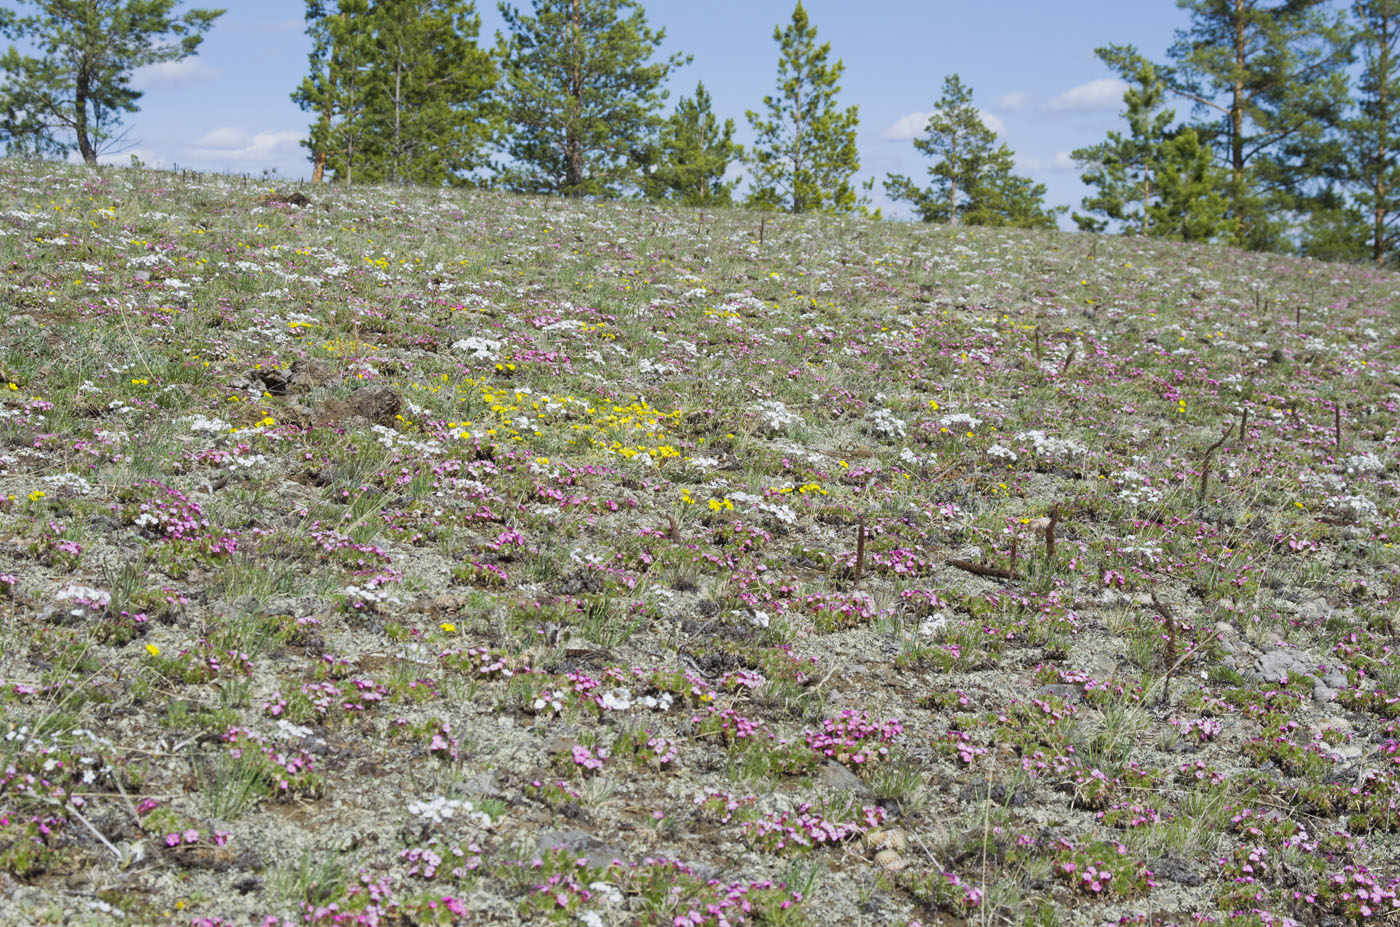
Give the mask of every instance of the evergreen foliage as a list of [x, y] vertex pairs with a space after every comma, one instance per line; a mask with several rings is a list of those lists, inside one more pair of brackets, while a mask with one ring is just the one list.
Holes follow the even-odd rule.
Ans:
[[906, 176], [894, 174], [886, 179], [885, 190], [892, 199], [910, 201], [922, 220], [994, 226], [1054, 227], [1056, 211], [1044, 209], [1045, 187], [1014, 173], [1014, 154], [1006, 144], [998, 144], [996, 133], [986, 126], [972, 101], [972, 92], [955, 73], [945, 79], [943, 91], [927, 123], [925, 136], [914, 140], [914, 147], [928, 157], [939, 159], [927, 170], [933, 180], [928, 188], [920, 188]]
[[1074, 214], [1075, 223], [1085, 231], [1102, 232], [1111, 220], [1138, 234], [1200, 242], [1214, 238], [1221, 230], [1227, 203], [1220, 192], [1225, 186], [1225, 173], [1213, 163], [1211, 150], [1191, 127], [1172, 127], [1175, 111], [1163, 108], [1167, 89], [1159, 69], [1130, 46], [1109, 46], [1095, 50], [1098, 57], [1130, 84], [1124, 96], [1127, 134], [1111, 130], [1104, 142], [1072, 152], [1072, 157], [1083, 171], [1082, 181], [1097, 191], [1082, 201], [1088, 215]]
[[21, 0], [36, 12], [25, 16], [0, 8], [0, 33], [30, 42], [40, 55], [23, 55], [12, 45], [0, 62], [0, 132], [10, 153], [29, 156], [62, 155], [76, 149], [88, 165], [96, 165], [99, 154], [122, 142], [118, 130], [124, 113], [135, 112], [142, 93], [129, 85], [132, 71], [143, 66], [181, 60], [195, 53], [204, 35], [224, 10], [194, 9], [176, 17], [176, 0]]
[[690, 60], [679, 53], [660, 60], [653, 58], [666, 33], [650, 29], [642, 6], [633, 0], [534, 0], [532, 16], [504, 4], [499, 7], [510, 33], [499, 44], [504, 83], [501, 93], [511, 130], [505, 146], [514, 163], [499, 174], [504, 187], [519, 192], [579, 196], [613, 197], [639, 185], [661, 122], [659, 112], [667, 95], [664, 85], [672, 70]]
[[1357, 85], [1358, 97], [1356, 111], [1343, 127], [1349, 188], [1354, 191], [1354, 222], [1343, 223], [1341, 237], [1350, 241], [1359, 238], [1370, 260], [1379, 265], [1394, 261], [1400, 246], [1400, 229], [1396, 223], [1400, 212], [1400, 57], [1396, 43], [1400, 38], [1400, 0], [1357, 0], [1353, 8], [1359, 26], [1358, 47], [1362, 65]]
[[327, 0], [307, 0], [308, 34], [312, 37], [311, 72], [291, 97], [303, 108], [317, 114], [304, 143], [311, 151], [314, 180], [321, 181], [328, 169], [340, 183], [373, 182], [440, 184], [476, 182], [476, 172], [489, 164], [485, 151], [499, 123], [499, 109], [491, 93], [498, 77], [490, 55], [475, 44], [481, 23], [472, 3], [459, 0], [348, 0], [339, 0], [333, 10]]
[[673, 201], [690, 206], [730, 205], [735, 181], [725, 182], [724, 177], [731, 163], [742, 155], [742, 147], [733, 141], [734, 119], [726, 119], [722, 125], [713, 112], [710, 96], [702, 82], [697, 84], [694, 97], [681, 98], [674, 112], [661, 127], [654, 166], [646, 175], [643, 186], [648, 199]]
[[1347, 99], [1346, 66], [1350, 59], [1350, 37], [1342, 14], [1334, 13], [1328, 0], [1177, 0], [1191, 16], [1190, 28], [1179, 31], [1169, 54], [1177, 66], [1166, 73], [1173, 91], [1195, 102], [1198, 113], [1216, 112], [1217, 120], [1197, 127], [1205, 141], [1221, 149], [1227, 170], [1228, 240], [1241, 247], [1278, 250], [1287, 248], [1288, 218], [1325, 205], [1329, 171], [1337, 164], [1337, 150], [1329, 132], [1341, 123]]
[[799, 1], [786, 28], [776, 25], [773, 37], [780, 47], [776, 93], [763, 98], [766, 115], [750, 110], [746, 114], [756, 136], [749, 160], [753, 168], [752, 189], [746, 202], [752, 206], [795, 213], [814, 212], [847, 213], [857, 209], [858, 199], [852, 183], [859, 166], [856, 133], [859, 121], [857, 106], [839, 109], [836, 101], [845, 64], [839, 59], [829, 65], [830, 43], [816, 44], [817, 30]]

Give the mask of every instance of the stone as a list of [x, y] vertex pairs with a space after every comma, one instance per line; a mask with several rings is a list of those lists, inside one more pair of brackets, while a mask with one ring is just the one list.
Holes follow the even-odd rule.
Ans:
[[875, 861], [883, 870], [890, 872], [899, 872], [907, 868], [907, 861], [895, 849], [882, 849], [875, 854]]
[[845, 766], [832, 760], [828, 760], [823, 766], [819, 774], [819, 779], [822, 784], [840, 791], [864, 791], [865, 783]]
[[584, 859], [586, 867], [592, 869], [606, 868], [615, 860], [624, 859], [621, 849], [606, 844], [594, 836], [578, 829], [571, 829], [566, 831], [552, 831], [541, 835], [537, 841], [537, 847], [542, 852], [553, 850], [564, 850], [574, 855], [576, 859]]

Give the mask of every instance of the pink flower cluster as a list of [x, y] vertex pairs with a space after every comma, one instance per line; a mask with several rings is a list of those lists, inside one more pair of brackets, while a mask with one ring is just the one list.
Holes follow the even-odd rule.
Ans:
[[887, 758], [889, 754], [889, 745], [903, 736], [902, 722], [892, 718], [877, 725], [866, 712], [847, 709], [837, 718], [823, 720], [822, 730], [804, 732], [809, 747], [827, 757], [847, 765], [862, 766]]

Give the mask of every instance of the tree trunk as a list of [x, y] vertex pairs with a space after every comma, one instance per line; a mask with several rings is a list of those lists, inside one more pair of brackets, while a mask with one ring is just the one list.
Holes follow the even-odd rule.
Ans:
[[1246, 56], [1244, 0], [1234, 0], [1234, 48], [1236, 68], [1232, 83], [1232, 98], [1229, 116], [1231, 131], [1231, 195], [1236, 244], [1242, 244], [1244, 235], [1241, 214], [1243, 210], [1244, 188], [1244, 153], [1243, 134], [1244, 76]]
[[399, 164], [401, 148], [402, 76], [402, 57], [400, 49], [400, 54], [396, 60], [395, 69], [394, 110], [393, 145], [393, 152], [391, 164], [391, 182], [397, 184], [399, 180]]
[[323, 101], [321, 113], [321, 143], [313, 153], [313, 167], [312, 182], [318, 184], [324, 183], [324, 175], [328, 157], [328, 147], [330, 143], [332, 111], [336, 86], [334, 67], [328, 65], [323, 88]]
[[90, 166], [95, 166], [97, 162], [97, 154], [89, 132], [87, 107], [88, 103], [88, 83], [86, 74], [80, 73], [77, 78], [75, 90], [75, 99], [74, 126], [80, 152], [85, 163]]
[[1389, 109], [1388, 89], [1392, 75], [1390, 49], [1391, 19], [1387, 15], [1382, 21], [1379, 42], [1381, 60], [1378, 87], [1378, 114], [1379, 136], [1377, 140], [1376, 173], [1373, 189], [1374, 200], [1372, 256], [1377, 267], [1383, 265], [1386, 257], [1385, 222], [1388, 210], [1386, 200], [1387, 189], [1386, 174], [1388, 151], [1388, 138], [1391, 116]]
[[571, 0], [571, 26], [568, 94], [573, 111], [566, 130], [565, 149], [565, 185], [567, 194], [575, 197], [583, 195], [584, 167], [583, 162], [582, 141], [579, 136], [578, 122], [581, 118], [583, 90], [581, 31], [581, 0]]
[[1140, 228], [1140, 233], [1142, 237], [1147, 237], [1149, 216], [1148, 210], [1151, 192], [1151, 187], [1150, 174], [1144, 171], [1143, 194], [1143, 213]]

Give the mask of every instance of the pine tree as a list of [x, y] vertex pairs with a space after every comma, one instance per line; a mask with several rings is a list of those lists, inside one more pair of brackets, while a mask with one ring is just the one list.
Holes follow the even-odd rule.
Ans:
[[302, 109], [317, 113], [317, 120], [311, 127], [307, 138], [300, 143], [310, 150], [313, 166], [312, 183], [324, 182], [332, 122], [335, 116], [339, 76], [331, 67], [335, 47], [330, 20], [331, 16], [344, 17], [345, 13], [329, 11], [327, 0], [306, 0], [306, 34], [312, 39], [312, 48], [308, 55], [310, 73], [290, 96]]
[[1400, 214], [1400, 56], [1396, 45], [1400, 37], [1400, 0], [1357, 0], [1352, 9], [1360, 27], [1358, 46], [1362, 63], [1357, 89], [1359, 96], [1356, 113], [1343, 126], [1358, 216], [1363, 209], [1366, 228], [1362, 235], [1371, 259], [1378, 266], [1392, 259], [1400, 244], [1397, 218]]
[[1166, 88], [1159, 69], [1130, 46], [1109, 46], [1095, 50], [1098, 57], [1130, 84], [1124, 96], [1128, 134], [1110, 131], [1104, 143], [1072, 151], [1072, 157], [1083, 170], [1082, 181], [1097, 191], [1081, 203], [1091, 215], [1073, 215], [1082, 230], [1102, 232], [1110, 220], [1122, 223], [1126, 232], [1136, 227], [1137, 234], [1191, 241], [1209, 240], [1220, 231], [1225, 202], [1219, 191], [1225, 188], [1225, 176], [1211, 161], [1212, 154], [1193, 128], [1172, 128], [1175, 112], [1164, 108]]
[[1044, 209], [1045, 186], [1014, 173], [1014, 153], [1004, 144], [998, 145], [996, 133], [986, 126], [972, 101], [972, 90], [955, 74], [945, 78], [943, 91], [927, 123], [925, 136], [914, 140], [914, 147], [928, 157], [939, 159], [927, 170], [933, 181], [928, 188], [920, 188], [905, 175], [889, 175], [884, 186], [891, 199], [910, 201], [922, 220], [980, 225], [1054, 228], [1057, 211]]
[[497, 77], [489, 54], [476, 46], [480, 23], [472, 3], [461, 0], [375, 0], [340, 0], [333, 11], [325, 0], [307, 0], [311, 72], [291, 98], [317, 116], [304, 143], [312, 152], [313, 180], [320, 181], [328, 168], [340, 182], [406, 182], [433, 185], [473, 182], [473, 172], [487, 164], [485, 150], [498, 120], [491, 92]]
[[1220, 115], [1217, 123], [1200, 127], [1207, 142], [1221, 141], [1228, 180], [1230, 240], [1243, 247], [1280, 249], [1287, 246], [1286, 226], [1278, 217], [1306, 210], [1329, 160], [1326, 135], [1340, 120], [1347, 95], [1345, 68], [1349, 60], [1348, 39], [1342, 18], [1332, 13], [1329, 0], [1177, 0], [1192, 15], [1190, 28], [1179, 31], [1169, 54], [1178, 66], [1172, 76], [1172, 90], [1196, 102], [1198, 112], [1214, 111]]
[[329, 103], [323, 102], [323, 114], [329, 106], [330, 119], [324, 141], [326, 155], [324, 165], [333, 173], [336, 180], [348, 186], [355, 182], [357, 170], [373, 162], [376, 137], [367, 115], [377, 75], [373, 69], [373, 21], [368, 0], [339, 0], [337, 14], [327, 21], [331, 51], [327, 68]]
[[1202, 143], [1196, 129], [1180, 126], [1163, 145], [1157, 171], [1158, 196], [1155, 202], [1149, 204], [1146, 225], [1151, 236], [1189, 242], [1206, 242], [1214, 240], [1227, 228], [1226, 220], [1229, 204], [1222, 192], [1226, 176], [1219, 166], [1209, 145]]
[[859, 120], [857, 106], [838, 109], [836, 102], [844, 66], [840, 59], [829, 65], [830, 43], [816, 44], [817, 31], [799, 0], [786, 29], [776, 25], [773, 38], [780, 46], [777, 94], [765, 96], [766, 117], [749, 110], [746, 115], [757, 136], [749, 160], [753, 167], [753, 187], [747, 202], [756, 207], [799, 213], [814, 211], [845, 213], [856, 209], [859, 201], [851, 182], [859, 167], [856, 134]]
[[726, 119], [722, 127], [711, 108], [711, 98], [702, 82], [697, 84], [694, 98], [681, 98], [675, 110], [662, 127], [654, 158], [655, 166], [646, 176], [643, 186], [649, 199], [672, 200], [689, 206], [730, 205], [734, 181], [726, 183], [724, 177], [730, 164], [742, 154], [742, 148], [732, 140], [735, 128], [733, 119]]
[[8, 9], [0, 10], [0, 33], [28, 41], [40, 51], [41, 57], [22, 56], [12, 45], [0, 63], [5, 113], [0, 120], [0, 131], [12, 152], [30, 154], [62, 154], [77, 148], [86, 164], [95, 165], [100, 152], [121, 138], [116, 133], [124, 113], [135, 112], [142, 93], [130, 87], [131, 72], [142, 66], [177, 61], [192, 55], [223, 10], [193, 9], [178, 17], [172, 14], [177, 0], [21, 0], [37, 9], [37, 15], [20, 16]]
[[498, 42], [504, 80], [502, 96], [512, 130], [505, 147], [515, 164], [500, 174], [505, 187], [514, 191], [572, 196], [616, 196], [641, 182], [641, 169], [662, 120], [658, 113], [667, 94], [663, 87], [671, 71], [690, 59], [678, 54], [662, 60], [652, 60], [666, 33], [649, 29], [643, 7], [634, 0], [534, 0], [532, 17], [502, 3], [499, 8], [510, 32]]
[[496, 109], [490, 97], [497, 77], [490, 55], [475, 45], [481, 22], [472, 3], [461, 0], [378, 0], [374, 12], [373, 56], [379, 81], [377, 92], [370, 97], [370, 117], [378, 137], [379, 158], [373, 163], [366, 179], [433, 185], [473, 182], [473, 173], [489, 163], [483, 150], [495, 133]]
[[1171, 127], [1175, 111], [1163, 108], [1166, 90], [1156, 67], [1129, 46], [1110, 46], [1096, 49], [1096, 55], [1130, 84], [1124, 95], [1125, 110], [1121, 114], [1128, 124], [1128, 135], [1110, 130], [1105, 141], [1091, 147], [1076, 149], [1070, 155], [1084, 171], [1080, 179], [1098, 192], [1082, 201], [1084, 208], [1102, 219], [1075, 214], [1074, 218], [1080, 228], [1089, 231], [1103, 231], [1110, 219], [1130, 227], [1136, 225], [1139, 234], [1148, 235], [1152, 204], [1162, 195], [1158, 178], [1164, 158], [1163, 148], [1172, 135]]

